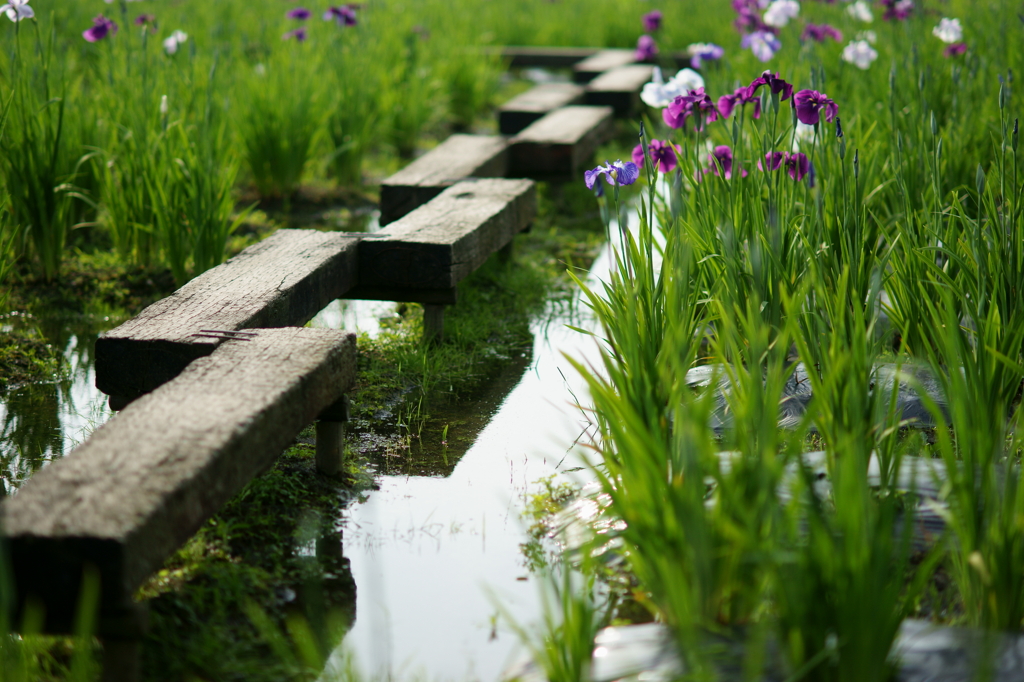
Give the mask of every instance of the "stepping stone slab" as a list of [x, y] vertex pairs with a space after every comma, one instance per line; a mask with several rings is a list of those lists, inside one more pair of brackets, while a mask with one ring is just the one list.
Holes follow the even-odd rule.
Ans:
[[632, 64], [611, 69], [597, 76], [586, 87], [585, 102], [589, 105], [612, 106], [617, 117], [629, 117], [640, 109], [640, 99], [639, 95], [645, 84], [652, 80], [653, 67], [645, 64]]
[[510, 242], [515, 235], [527, 227], [536, 215], [536, 187], [531, 180], [480, 179], [461, 182], [443, 191], [440, 195], [389, 226], [379, 238], [363, 241], [359, 248], [359, 285], [347, 294], [345, 298], [406, 301], [434, 304], [455, 303], [455, 286], [477, 268], [492, 254]]
[[560, 68], [569, 68], [601, 51], [599, 48], [576, 47], [545, 47], [523, 46], [509, 46], [502, 48], [502, 55], [512, 68], [535, 67]]
[[573, 78], [576, 83], [585, 83], [589, 82], [604, 72], [623, 66], [636, 63], [635, 51], [626, 49], [606, 49], [598, 52], [577, 63], [573, 67]]
[[96, 386], [104, 393], [129, 399], [150, 391], [178, 375], [192, 360], [209, 355], [222, 343], [224, 339], [198, 335], [204, 330], [241, 330], [256, 327], [302, 326], [333, 300], [339, 298], [356, 284], [358, 238], [341, 233], [283, 229], [259, 243], [249, 247], [233, 258], [193, 279], [173, 294], [148, 307], [137, 316], [101, 336], [96, 342]]
[[612, 107], [566, 106], [555, 110], [535, 122], [510, 140], [510, 175], [537, 178], [573, 178], [580, 176], [585, 166], [589, 163], [600, 144], [611, 138], [614, 131], [613, 111]]
[[454, 134], [445, 141], [384, 181], [381, 186], [381, 210], [380, 225], [387, 225], [439, 195], [443, 190], [457, 182], [469, 177], [503, 177], [506, 173], [508, 160], [507, 143], [503, 137], [460, 134]]
[[249, 341], [226, 341], [209, 356], [194, 361], [174, 380], [131, 403], [70, 454], [35, 473], [17, 494], [0, 504], [0, 524], [8, 548], [18, 600], [34, 599], [45, 608], [47, 632], [64, 632], [72, 625], [85, 565], [99, 569], [101, 592], [101, 621], [129, 607], [134, 590], [256, 475], [268, 468], [298, 433], [353, 386], [357, 361], [355, 335], [335, 330], [289, 328], [256, 330]]
[[498, 108], [499, 131], [504, 135], [515, 135], [548, 113], [558, 108], [583, 102], [584, 90], [582, 86], [571, 83], [545, 83], [536, 86], [514, 98]]

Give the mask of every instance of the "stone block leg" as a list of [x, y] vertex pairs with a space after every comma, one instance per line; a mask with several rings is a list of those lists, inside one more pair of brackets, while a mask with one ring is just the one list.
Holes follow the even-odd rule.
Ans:
[[424, 341], [439, 342], [443, 341], [444, 327], [444, 305], [424, 304]]
[[329, 407], [320, 415], [316, 424], [316, 467], [320, 473], [331, 476], [336, 476], [341, 472], [344, 462], [345, 426], [349, 418], [349, 404], [348, 397], [343, 395], [338, 401]]

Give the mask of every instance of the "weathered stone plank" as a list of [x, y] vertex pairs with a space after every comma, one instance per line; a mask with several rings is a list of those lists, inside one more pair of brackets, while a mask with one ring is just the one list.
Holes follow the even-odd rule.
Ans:
[[[419, 295], [437, 296], [438, 292], [453, 291], [456, 285], [527, 226], [536, 215], [536, 193], [534, 183], [528, 180], [480, 179], [461, 182], [449, 188], [437, 197], [389, 226], [386, 238], [362, 241], [359, 248], [359, 286], [347, 294], [346, 298], [376, 298], [374, 291], [387, 290], [389, 300], [420, 301]], [[435, 299], [421, 302], [434, 303], [455, 302]]]
[[616, 116], [625, 117], [632, 115], [640, 109], [640, 92], [645, 84], [651, 81], [654, 67], [644, 64], [631, 64], [612, 69], [601, 74], [592, 80], [586, 87], [585, 102], [590, 105], [611, 106], [615, 111]]
[[592, 158], [599, 145], [611, 137], [614, 130], [613, 111], [611, 107], [567, 106], [553, 111], [529, 126], [511, 140], [509, 166], [510, 175], [538, 178], [560, 177], [564, 178], [577, 176]]
[[400, 218], [421, 205], [431, 200], [452, 184], [469, 177], [504, 177], [507, 169], [507, 142], [500, 136], [454, 134], [442, 143], [384, 181], [381, 186], [381, 210], [380, 225], [386, 225]]
[[498, 108], [499, 130], [503, 135], [515, 135], [548, 113], [560, 107], [582, 103], [584, 94], [584, 87], [571, 83], [543, 83], [521, 94]]
[[210, 336], [194, 336], [202, 330], [238, 330], [255, 327], [302, 326], [332, 301], [340, 297], [355, 285], [357, 270], [357, 238], [340, 233], [285, 229], [250, 247], [225, 263], [202, 274], [168, 297], [146, 308], [141, 314], [99, 337], [96, 344], [96, 386], [105, 393], [130, 399], [147, 392], [176, 376], [193, 360], [210, 354], [224, 340]]
[[635, 63], [637, 61], [634, 50], [624, 49], [604, 49], [575, 64], [573, 68], [574, 81], [578, 83], [587, 83], [602, 73], [619, 67]]
[[19, 600], [35, 599], [45, 607], [47, 631], [64, 631], [70, 626], [85, 565], [92, 564], [100, 571], [102, 613], [115, 613], [129, 604], [133, 591], [253, 477], [268, 467], [297, 434], [353, 385], [356, 369], [355, 336], [336, 330], [288, 328], [259, 330], [252, 340], [224, 342], [211, 356], [194, 361], [175, 379], [133, 402], [66, 457], [37, 472], [16, 494], [0, 505], [0, 523], [8, 546]]

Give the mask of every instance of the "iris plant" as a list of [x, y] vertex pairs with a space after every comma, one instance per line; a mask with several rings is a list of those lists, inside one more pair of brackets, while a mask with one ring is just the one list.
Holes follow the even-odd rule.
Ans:
[[808, 23], [801, 35], [801, 41], [813, 40], [817, 42], [824, 42], [827, 38], [831, 38], [836, 41], [841, 41], [843, 37], [841, 31], [827, 24], [814, 24]]
[[908, 18], [914, 9], [914, 4], [913, 0], [880, 0], [885, 9], [883, 16], [883, 20], [904, 20]]
[[721, 96], [717, 102], [718, 111], [723, 118], [728, 118], [737, 105], [743, 105], [749, 103], [753, 103], [753, 112], [752, 117], [756, 119], [760, 118], [761, 112], [761, 105], [760, 98], [755, 95], [756, 88], [751, 86], [737, 88], [734, 93]]
[[357, 24], [355, 10], [355, 6], [351, 5], [343, 6], [332, 6], [323, 14], [323, 19], [329, 21], [336, 21], [343, 26], [353, 26]]
[[649, 106], [656, 108], [663, 108], [668, 106], [676, 97], [685, 95], [692, 90], [705, 87], [704, 79], [697, 73], [690, 69], [682, 69], [667, 82], [665, 82], [660, 68], [656, 66], [653, 70], [652, 81], [644, 85], [640, 95], [642, 101]]
[[[671, 142], [654, 139], [648, 144], [647, 152], [652, 162], [653, 167], [658, 171], [662, 173], [669, 173], [677, 167], [678, 163], [677, 157], [675, 151]], [[634, 163], [641, 168], [644, 164], [644, 153], [643, 146], [638, 144], [632, 151], [632, 158]]]
[[695, 43], [688, 46], [687, 53], [691, 58], [690, 64], [693, 69], [701, 69], [704, 60], [715, 61], [721, 59], [724, 54], [724, 48], [712, 43]]
[[[722, 174], [727, 179], [731, 179], [733, 168], [733, 152], [729, 146], [719, 145], [708, 155], [710, 166], [698, 172], [698, 181], [701, 175], [713, 174], [717, 176]], [[746, 170], [740, 169], [741, 177], [746, 177], [748, 174]]]
[[859, 40], [855, 41], [851, 41], [844, 49], [842, 53], [842, 60], [855, 65], [861, 69], [868, 69], [878, 56], [878, 53], [870, 44], [867, 40]]
[[673, 101], [662, 113], [663, 119], [668, 126], [677, 129], [682, 128], [690, 117], [696, 117], [695, 125], [698, 130], [703, 129], [704, 122], [712, 122], [718, 119], [718, 113], [714, 104], [703, 88], [699, 88], [689, 92], [687, 95], [676, 97]]
[[951, 44], [961, 42], [963, 35], [963, 29], [958, 19], [942, 18], [938, 26], [933, 29], [932, 34], [947, 44]]
[[652, 36], [644, 34], [638, 40], [635, 55], [636, 61], [647, 61], [653, 59], [658, 52], [657, 44]]
[[658, 31], [661, 25], [662, 17], [662, 12], [658, 10], [655, 10], [643, 15], [642, 20], [645, 32], [652, 33]]
[[116, 34], [118, 27], [115, 22], [105, 17], [101, 14], [93, 19], [93, 26], [86, 30], [82, 34], [84, 39], [90, 43], [94, 43], [99, 41], [110, 35]]
[[288, 11], [286, 14], [287, 18], [291, 19], [300, 20], [305, 20], [309, 18], [311, 14], [309, 10], [305, 8], [301, 7], [297, 7]]
[[776, 52], [781, 49], [781, 41], [772, 33], [767, 31], [759, 30], [748, 34], [744, 36], [741, 42], [741, 47], [745, 49], [750, 49], [754, 55], [762, 62], [766, 62], [771, 60]]
[[854, 18], [863, 22], [868, 23], [873, 22], [873, 14], [868, 4], [865, 0], [858, 0], [847, 7], [847, 13]]
[[627, 185], [633, 184], [639, 178], [639, 169], [636, 163], [630, 162], [623, 163], [620, 159], [614, 163], [606, 162], [605, 166], [599, 166], [591, 170], [585, 171], [584, 176], [586, 187], [592, 190], [597, 186], [596, 190], [599, 194], [603, 192], [599, 179], [604, 175], [604, 181], [612, 186]]
[[766, 153], [764, 162], [758, 161], [758, 168], [766, 172], [775, 171], [784, 167], [791, 178], [799, 182], [809, 176], [808, 181], [813, 187], [813, 167], [809, 159], [805, 154], [797, 152], [793, 153], [778, 151]]
[[170, 36], [163, 41], [163, 46], [166, 53], [172, 55], [176, 53], [181, 44], [188, 40], [188, 35], [184, 32], [180, 30], [175, 30]]
[[800, 6], [798, 0], [774, 0], [768, 7], [763, 16], [764, 23], [771, 27], [778, 28], [786, 26], [790, 20], [794, 18], [799, 14]]
[[19, 22], [24, 19], [34, 18], [34, 10], [28, 4], [29, 0], [11, 0], [0, 7], [0, 12], [4, 12], [12, 22]]
[[820, 114], [823, 110], [826, 122], [832, 122], [838, 113], [838, 105], [824, 94], [813, 90], [806, 89], [798, 92], [794, 96], [793, 101], [798, 120], [806, 125], [816, 125], [820, 119]]
[[749, 95], [753, 96], [762, 85], [768, 87], [773, 95], [778, 95], [781, 101], [785, 101], [793, 96], [793, 86], [783, 79], [778, 76], [778, 71], [774, 74], [767, 70], [757, 78], [752, 81], [749, 87], [750, 92]]
[[949, 45], [944, 49], [943, 54], [945, 57], [950, 58], [964, 54], [967, 50], [967, 44], [963, 42], [958, 42]]
[[287, 32], [282, 36], [282, 40], [287, 40], [294, 39], [299, 42], [302, 42], [306, 40], [308, 36], [307, 31], [305, 27], [301, 27]]

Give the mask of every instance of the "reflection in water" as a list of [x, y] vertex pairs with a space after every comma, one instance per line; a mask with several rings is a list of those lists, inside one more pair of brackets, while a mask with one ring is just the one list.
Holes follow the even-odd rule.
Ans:
[[70, 320], [57, 316], [25, 320], [22, 324], [36, 323], [36, 328], [48, 343], [62, 352], [62, 366], [53, 380], [13, 387], [0, 397], [0, 478], [6, 492], [16, 490], [35, 471], [48, 462], [61, 457], [83, 441], [88, 434], [112, 415], [106, 404], [106, 396], [95, 388], [93, 371], [95, 341], [99, 334], [117, 324], [115, 320]]

